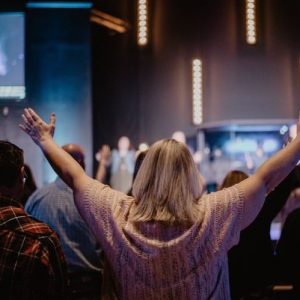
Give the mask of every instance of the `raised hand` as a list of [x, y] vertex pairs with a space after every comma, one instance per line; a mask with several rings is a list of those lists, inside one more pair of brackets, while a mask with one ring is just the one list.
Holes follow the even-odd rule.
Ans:
[[104, 144], [98, 151], [95, 156], [96, 159], [99, 163], [100, 161], [103, 162], [108, 163], [109, 159], [110, 161], [111, 154], [111, 150], [109, 146], [109, 145]]
[[24, 114], [22, 114], [22, 119], [23, 117], [24, 124], [19, 124], [19, 127], [26, 133], [30, 136], [35, 143], [39, 145], [44, 141], [48, 139], [53, 137], [55, 129], [55, 124], [56, 118], [54, 113], [53, 112], [50, 116], [50, 120], [49, 124], [44, 121], [36, 114], [34, 110], [30, 108], [26, 108], [25, 110], [24, 108]]
[[100, 154], [101, 160], [109, 161], [108, 160], [110, 159], [111, 153], [110, 147], [107, 145], [103, 145], [98, 153]]

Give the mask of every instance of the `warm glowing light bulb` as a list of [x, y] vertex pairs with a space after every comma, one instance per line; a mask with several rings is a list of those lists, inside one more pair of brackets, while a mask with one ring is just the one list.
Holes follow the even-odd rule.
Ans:
[[250, 44], [255, 44], [256, 42], [256, 41], [255, 37], [250, 36], [247, 38], [247, 42]]
[[149, 149], [149, 145], [146, 143], [141, 143], [138, 147], [139, 151], [147, 151], [145, 150]]
[[137, 11], [138, 15], [137, 26], [138, 24], [137, 33], [137, 41], [138, 45], [143, 46], [147, 45], [148, 41], [148, 16], [147, 18], [148, 13], [147, 9], [147, 0], [139, 0], [138, 2], [138, 6]]
[[192, 111], [193, 119], [193, 123], [196, 125], [200, 125], [203, 121], [203, 107], [202, 109], [203, 104], [202, 101], [203, 101], [202, 80], [202, 63], [200, 59], [194, 59], [192, 63], [192, 73], [193, 79], [192, 77], [193, 88], [192, 92], [193, 91], [192, 95], [193, 99], [193, 107]]
[[255, 10], [255, 0], [245, 0], [246, 2], [246, 40], [248, 44], [255, 44], [256, 42], [256, 29]]

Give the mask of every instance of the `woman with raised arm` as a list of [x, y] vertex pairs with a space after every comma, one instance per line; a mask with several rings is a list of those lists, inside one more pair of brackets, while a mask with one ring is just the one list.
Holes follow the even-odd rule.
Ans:
[[32, 109], [25, 109], [23, 117], [24, 124], [20, 126], [35, 142], [42, 150], [52, 166], [60, 176], [74, 191], [76, 205], [83, 218], [91, 228], [103, 249], [109, 266], [111, 286], [104, 291], [103, 299], [210, 299], [230, 299], [228, 279], [227, 251], [238, 242], [240, 231], [253, 221], [262, 206], [266, 194], [272, 190], [293, 168], [300, 158], [300, 134], [295, 140], [264, 163], [255, 174], [233, 187], [207, 195], [201, 196], [201, 189], [199, 175], [190, 153], [184, 144], [171, 140], [162, 140], [150, 147], [138, 173], [133, 186], [133, 198], [118, 192], [87, 176], [79, 165], [55, 143], [52, 137], [55, 124], [55, 114], [51, 115], [49, 124], [45, 123]]

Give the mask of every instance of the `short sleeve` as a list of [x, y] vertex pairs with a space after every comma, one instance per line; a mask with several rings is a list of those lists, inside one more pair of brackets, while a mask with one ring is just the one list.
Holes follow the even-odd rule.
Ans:
[[233, 246], [238, 243], [240, 231], [242, 230], [242, 221], [244, 206], [244, 201], [245, 199], [243, 191], [239, 185], [234, 186], [214, 193], [212, 193], [205, 197], [206, 204], [209, 209], [211, 215], [210, 217], [213, 223], [212, 230], [213, 230], [212, 234], [214, 234], [216, 238], [217, 246], [220, 249], [227, 251]]
[[112, 241], [112, 235], [119, 230], [119, 223], [122, 223], [125, 217], [127, 206], [126, 207], [127, 200], [132, 198], [120, 192], [113, 190], [107, 185], [105, 185], [95, 180], [90, 180], [85, 189], [78, 195], [76, 195], [75, 200], [76, 205], [82, 217], [94, 234], [96, 238], [101, 244], [101, 246]]

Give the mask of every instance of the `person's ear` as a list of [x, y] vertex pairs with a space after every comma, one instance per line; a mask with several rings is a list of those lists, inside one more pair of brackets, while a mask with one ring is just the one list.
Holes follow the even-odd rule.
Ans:
[[25, 183], [26, 177], [25, 172], [25, 168], [26, 167], [22, 166], [19, 173], [19, 181], [23, 183]]

